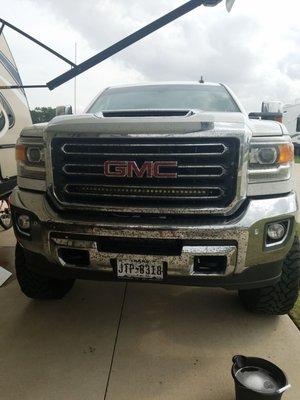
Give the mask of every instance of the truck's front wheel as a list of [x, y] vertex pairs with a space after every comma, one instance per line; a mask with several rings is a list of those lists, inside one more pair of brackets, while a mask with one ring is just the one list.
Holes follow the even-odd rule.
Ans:
[[30, 270], [26, 264], [26, 260], [24, 255], [24, 251], [18, 242], [16, 246], [15, 259], [15, 264], [17, 279], [21, 288], [22, 292], [28, 297], [34, 299], [48, 300], [61, 299], [70, 291], [74, 284], [74, 280], [61, 280], [43, 276], [36, 273]]
[[240, 298], [247, 309], [253, 312], [257, 312], [272, 315], [280, 315], [287, 314], [294, 306], [297, 300], [299, 292], [300, 268], [300, 243], [298, 238], [296, 237], [292, 248], [284, 261], [281, 279], [278, 283], [272, 286], [259, 289], [247, 290], [243, 290], [239, 291]]

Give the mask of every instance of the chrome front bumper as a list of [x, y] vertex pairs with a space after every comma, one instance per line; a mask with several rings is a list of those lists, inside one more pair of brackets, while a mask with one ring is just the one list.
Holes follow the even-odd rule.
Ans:
[[226, 269], [222, 274], [214, 273], [210, 273], [209, 276], [227, 276], [233, 273], [235, 269], [237, 257], [237, 246], [216, 246], [212, 245], [208, 246], [183, 246], [181, 255], [177, 256], [157, 255], [153, 256], [149, 255], [139, 254], [137, 249], [136, 255], [106, 252], [99, 252], [97, 241], [76, 240], [64, 239], [51, 237], [53, 252], [60, 265], [64, 267], [79, 267], [66, 261], [58, 252], [62, 249], [70, 249], [85, 250], [89, 252], [90, 263], [89, 268], [109, 273], [112, 269], [112, 260], [128, 262], [128, 260], [137, 259], [141, 260], [150, 266], [152, 262], [160, 262], [162, 265], [167, 263], [167, 269], [168, 275], [175, 276], [182, 276], [205, 277], [209, 274], [198, 272], [195, 268], [194, 259], [198, 256], [220, 256], [226, 258]]
[[[26, 250], [42, 255], [51, 263], [67, 268], [75, 266], [65, 264], [59, 255], [59, 248], [88, 249], [91, 261], [90, 269], [111, 273], [111, 259], [122, 259], [138, 258], [159, 260], [168, 263], [168, 275], [176, 277], [203, 276], [194, 272], [193, 263], [194, 256], [211, 254], [227, 256], [227, 268], [223, 276], [242, 274], [252, 267], [282, 261], [290, 249], [293, 241], [297, 208], [297, 200], [294, 192], [282, 197], [262, 199], [251, 199], [245, 209], [237, 216], [223, 222], [201, 223], [201, 217], [196, 217], [186, 222], [179, 222], [170, 226], [167, 221], [144, 223], [142, 219], [135, 220], [132, 216], [126, 221], [115, 216], [115, 220], [106, 216], [92, 217], [81, 215], [76, 212], [63, 216], [52, 209], [43, 194], [33, 193], [15, 189], [11, 199], [14, 214], [21, 213], [27, 213], [33, 217], [31, 240], [20, 233], [15, 225], [15, 229], [18, 240]], [[150, 256], [140, 255], [137, 248], [136, 254], [108, 253], [98, 251], [97, 244], [102, 237], [108, 237], [171, 240], [183, 240], [182, 254], [177, 256], [169, 255]], [[275, 248], [268, 248], [264, 247], [266, 225], [271, 222], [290, 219], [290, 229], [285, 242]]]

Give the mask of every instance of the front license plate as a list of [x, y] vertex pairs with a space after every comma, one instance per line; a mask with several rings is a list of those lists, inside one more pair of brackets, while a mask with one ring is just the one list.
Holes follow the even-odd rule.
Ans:
[[164, 280], [164, 266], [162, 262], [158, 262], [145, 260], [132, 260], [128, 261], [124, 260], [117, 260], [117, 274], [118, 278], [127, 279], [131, 279], [154, 280]]

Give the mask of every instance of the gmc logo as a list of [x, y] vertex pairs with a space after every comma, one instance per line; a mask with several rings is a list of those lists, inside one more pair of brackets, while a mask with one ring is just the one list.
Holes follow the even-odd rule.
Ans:
[[126, 177], [131, 178], [135, 177], [140, 178], [171, 178], [175, 179], [178, 177], [177, 173], [169, 173], [162, 171], [166, 168], [175, 167], [179, 166], [177, 161], [160, 161], [156, 162], [150, 161], [146, 161], [139, 167], [135, 161], [106, 161], [104, 164], [104, 175], [107, 177]]

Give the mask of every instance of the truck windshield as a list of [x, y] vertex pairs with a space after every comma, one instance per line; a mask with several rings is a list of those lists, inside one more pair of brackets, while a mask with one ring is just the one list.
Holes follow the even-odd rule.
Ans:
[[92, 105], [88, 111], [90, 113], [98, 113], [104, 111], [134, 110], [187, 109], [197, 109], [205, 111], [220, 112], [240, 112], [239, 108], [232, 97], [223, 86], [211, 85], [200, 85], [154, 85], [113, 88], [108, 89], [101, 94]]

